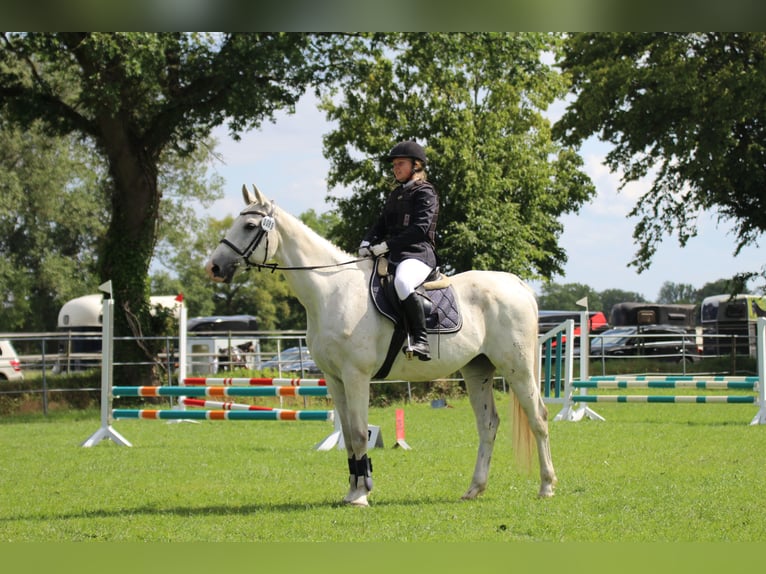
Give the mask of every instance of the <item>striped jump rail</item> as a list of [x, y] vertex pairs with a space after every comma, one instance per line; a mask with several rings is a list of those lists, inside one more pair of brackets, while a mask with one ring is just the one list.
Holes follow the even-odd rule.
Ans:
[[574, 402], [605, 403], [609, 402], [614, 403], [690, 403], [694, 404], [715, 403], [743, 403], [752, 404], [757, 402], [757, 397], [753, 396], [680, 395], [575, 395], [570, 398]]
[[728, 377], [721, 376], [699, 377], [680, 375], [658, 376], [638, 376], [630, 377], [608, 376], [596, 376], [584, 381], [572, 381], [572, 388], [601, 389], [656, 388], [660, 389], [699, 389], [722, 390], [755, 390], [758, 383], [758, 376]]
[[216, 421], [221, 420], [296, 421], [324, 421], [333, 420], [333, 411], [320, 410], [290, 410], [276, 409], [271, 411], [209, 410], [165, 410], [143, 409], [112, 409], [112, 415], [114, 419], [169, 420], [207, 420]]
[[[737, 390], [755, 391], [759, 380], [757, 376], [732, 376], [714, 375], [710, 376], [680, 375], [638, 375], [630, 376], [606, 375], [604, 376], [595, 376], [583, 381], [571, 381], [572, 388], [577, 389], [672, 389]], [[724, 403], [752, 404], [758, 401], [757, 396], [700, 395], [598, 395], [576, 394], [571, 397], [572, 402], [605, 403], [687, 403], [691, 404]]]
[[226, 386], [239, 385], [262, 386], [326, 386], [326, 380], [322, 378], [317, 379], [287, 378], [216, 378], [194, 377], [189, 377], [184, 379], [184, 384], [191, 386], [204, 386], [213, 385]]
[[188, 406], [212, 409], [229, 410], [257, 410], [264, 411], [281, 410], [275, 407], [264, 406], [230, 402], [214, 401], [196, 398], [182, 397], [179, 402], [184, 405]]
[[283, 397], [306, 396], [328, 396], [328, 387], [310, 386], [305, 387], [281, 386], [230, 387], [226, 386], [192, 387], [181, 386], [175, 387], [149, 386], [114, 386], [111, 394], [116, 397], [183, 397], [183, 396], [216, 398], [221, 397], [233, 397], [274, 396]]

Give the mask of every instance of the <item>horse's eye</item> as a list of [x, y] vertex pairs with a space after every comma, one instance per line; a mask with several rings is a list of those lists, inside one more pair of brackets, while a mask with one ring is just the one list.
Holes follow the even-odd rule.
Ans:
[[248, 220], [245, 224], [245, 228], [248, 230], [252, 230], [257, 228], [258, 224], [254, 221], [252, 220]]

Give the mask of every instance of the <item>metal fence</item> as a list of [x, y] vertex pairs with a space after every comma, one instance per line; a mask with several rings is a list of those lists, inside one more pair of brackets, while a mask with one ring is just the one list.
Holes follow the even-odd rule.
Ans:
[[[62, 377], [101, 368], [101, 331], [62, 331], [35, 333], [0, 333], [0, 340], [10, 341], [20, 363], [22, 377], [27, 383], [9, 385], [0, 379], [0, 395], [42, 394], [42, 411], [47, 413], [50, 393], [97, 392], [101, 387], [88, 385], [75, 388], [64, 385]], [[277, 376], [282, 376], [282, 367], [295, 367], [295, 360], [281, 360], [283, 351], [290, 346], [306, 349], [305, 331], [254, 331], [250, 332], [203, 332], [187, 334], [187, 375], [225, 372], [240, 368], [259, 369], [266, 359], [273, 359]], [[161, 337], [144, 337], [141, 342], [162, 350], [154, 355], [133, 362], [115, 361], [113, 365], [115, 369], [143, 366], [155, 368], [158, 378], [169, 384], [178, 384], [178, 336], [168, 335]], [[114, 346], [137, 343], [136, 337], [114, 337]], [[237, 346], [243, 341], [253, 341], [252, 347], [243, 350]], [[29, 385], [29, 379], [39, 380], [39, 384]], [[12, 357], [0, 357], [3, 361], [9, 361]], [[307, 373], [299, 372], [301, 378]]]
[[[187, 375], [219, 373], [240, 368], [259, 371], [266, 361], [276, 359], [276, 376], [283, 377], [283, 369], [302, 377], [317, 376], [317, 371], [303, 368], [301, 352], [296, 366], [295, 357], [281, 359], [285, 349], [296, 347], [302, 350], [307, 348], [305, 331], [245, 331], [241, 332], [201, 332], [187, 333]], [[40, 377], [40, 384], [33, 387], [25, 384], [21, 391], [18, 386], [4, 388], [0, 380], [0, 395], [39, 393], [43, 394], [43, 409], [46, 413], [49, 393], [65, 392], [95, 392], [101, 389], [96, 387], [60, 388], [55, 387], [61, 376], [101, 367], [101, 331], [62, 331], [37, 333], [0, 333], [0, 339], [9, 340], [15, 348], [25, 378]], [[114, 362], [115, 369], [141, 365], [157, 367], [167, 384], [178, 384], [178, 336], [169, 335], [163, 337], [147, 338], [155, 348], [164, 349], [153, 357], [149, 357], [137, 362]], [[737, 357], [752, 356], [747, 336], [696, 334], [696, 339], [702, 348], [727, 349], [713, 354], [704, 352], [694, 359], [725, 356], [731, 358], [731, 374], [737, 374]], [[641, 354], [593, 358], [601, 364], [602, 371], [606, 372], [606, 361], [639, 358]], [[114, 337], [115, 346], [135, 341], [135, 337]], [[242, 343], [253, 342], [252, 348], [234, 351]], [[682, 369], [687, 368], [683, 355], [678, 358]], [[590, 335], [591, 342], [601, 335]], [[411, 390], [408, 383], [408, 394], [411, 398]]]

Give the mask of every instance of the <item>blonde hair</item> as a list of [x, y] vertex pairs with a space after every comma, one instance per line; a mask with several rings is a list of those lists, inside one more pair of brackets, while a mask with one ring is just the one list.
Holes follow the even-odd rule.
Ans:
[[411, 179], [416, 180], [421, 180], [425, 181], [427, 179], [427, 175], [425, 170], [425, 166], [422, 161], [415, 159], [413, 160], [414, 166], [414, 172]]

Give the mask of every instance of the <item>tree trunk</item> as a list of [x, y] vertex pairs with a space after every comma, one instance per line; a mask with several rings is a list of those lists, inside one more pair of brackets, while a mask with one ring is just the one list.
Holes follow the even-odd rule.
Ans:
[[[101, 281], [112, 281], [115, 310], [115, 337], [151, 336], [149, 318], [148, 270], [155, 245], [160, 195], [157, 185], [157, 155], [148, 153], [139, 143], [128, 136], [128, 131], [117, 117], [101, 119], [104, 149], [108, 157], [113, 184], [112, 195], [112, 218], [99, 256]], [[144, 385], [153, 383], [152, 353], [145, 350], [153, 348], [150, 341], [145, 348], [139, 342], [115, 340], [115, 363], [127, 363], [114, 369], [115, 384]]]

